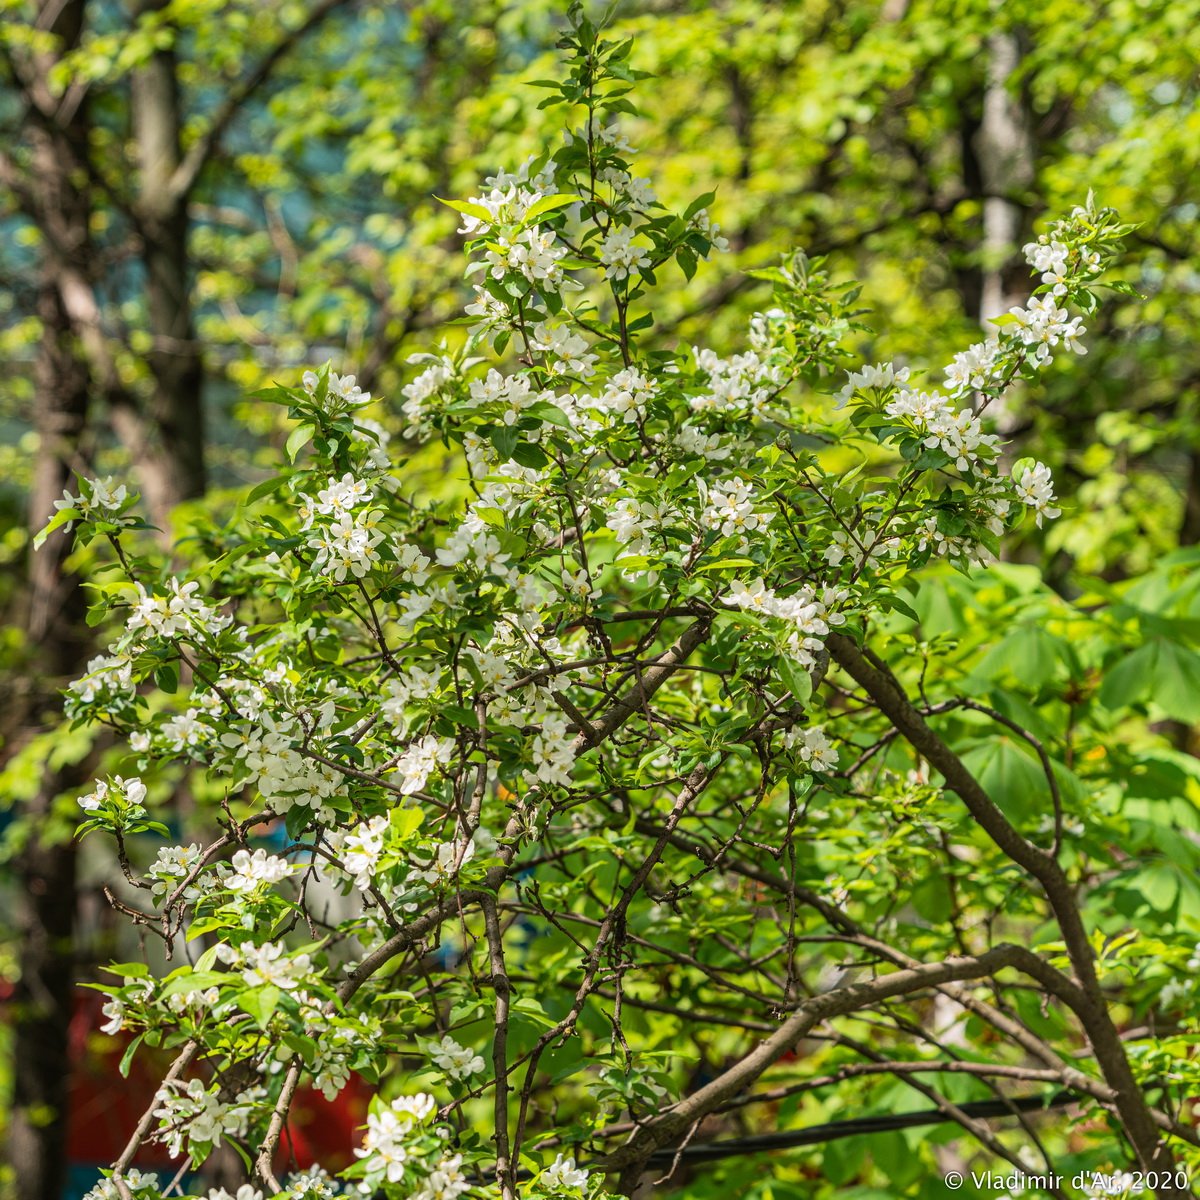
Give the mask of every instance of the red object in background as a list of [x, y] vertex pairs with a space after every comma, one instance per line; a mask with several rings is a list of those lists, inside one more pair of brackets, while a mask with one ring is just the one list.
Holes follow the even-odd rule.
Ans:
[[[85, 991], [75, 1003], [70, 1030], [71, 1079], [68, 1130], [68, 1160], [74, 1165], [107, 1165], [119, 1156], [141, 1117], [152, 1102], [157, 1088], [173, 1056], [143, 1044], [136, 1053], [127, 1079], [120, 1076], [119, 1063], [131, 1039], [128, 1034], [105, 1035], [98, 1032], [105, 1019], [101, 1011], [105, 998], [99, 993]], [[293, 1163], [300, 1169], [316, 1164], [335, 1171], [353, 1162], [352, 1148], [359, 1143], [372, 1088], [355, 1075], [332, 1102], [309, 1086], [298, 1090], [278, 1154], [278, 1169], [287, 1170]], [[146, 1142], [133, 1162], [139, 1167], [168, 1169], [177, 1166], [158, 1142]]]

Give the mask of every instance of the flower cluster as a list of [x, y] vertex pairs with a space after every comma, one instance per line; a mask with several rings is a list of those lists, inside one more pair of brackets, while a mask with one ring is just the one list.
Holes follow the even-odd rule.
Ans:
[[738, 580], [732, 582], [725, 604], [777, 619], [786, 624], [787, 632], [784, 648], [787, 653], [805, 667], [812, 667], [830, 627], [843, 624], [847, 617], [838, 609], [849, 597], [845, 589], [827, 589], [819, 596], [809, 585], [788, 596], [782, 598], [759, 577], [748, 584]]
[[484, 1059], [471, 1049], [461, 1046], [450, 1035], [445, 1035], [440, 1042], [432, 1046], [430, 1055], [432, 1062], [452, 1080], [461, 1081], [485, 1070]]
[[243, 1137], [267, 1092], [257, 1084], [224, 1098], [218, 1085], [207, 1086], [199, 1079], [194, 1078], [184, 1083], [177, 1080], [165, 1086], [158, 1094], [159, 1107], [153, 1112], [159, 1123], [159, 1136], [173, 1156], [181, 1155], [186, 1147], [194, 1162], [202, 1161], [210, 1150], [221, 1145], [226, 1137]]
[[[349, 1180], [390, 1200], [448, 1200], [490, 1171], [485, 1147], [451, 1132], [465, 1110], [511, 1072], [526, 1025], [549, 1031], [529, 1071], [569, 1081], [581, 1060], [620, 1081], [592, 1098], [595, 1118], [641, 1125], [668, 1102], [669, 1072], [606, 1058], [592, 1030], [620, 1020], [609, 998], [625, 960], [604, 956], [580, 984], [580, 939], [615, 937], [604, 897], [654, 887], [655, 903], [621, 916], [622, 955], [679, 937], [680, 953], [730, 927], [737, 842], [759, 846], [794, 826], [798, 791], [825, 792], [829, 808], [853, 801], [855, 769], [839, 761], [852, 708], [826, 675], [831, 650], [888, 611], [907, 611], [900, 586], [936, 554], [964, 569], [994, 553], [1009, 527], [1058, 515], [1050, 471], [1028, 460], [1006, 469], [989, 408], [1060, 349], [1077, 349], [1088, 293], [1116, 235], [1108, 215], [1073, 216], [1030, 251], [1042, 290], [946, 367], [941, 387], [912, 367], [881, 363], [852, 370], [836, 401], [820, 390], [847, 364], [838, 339], [853, 326], [854, 296], [798, 255], [771, 276], [776, 298], [734, 348], [668, 347], [647, 339], [653, 320], [644, 292], [677, 269], [686, 280], [723, 240], [703, 198], [676, 213], [634, 174], [622, 121], [631, 107], [587, 85], [566, 87], [561, 102], [579, 104], [561, 146], [489, 181], [459, 211], [474, 292], [458, 343], [415, 357], [395, 425], [414, 441], [440, 439], [454, 459], [435, 501], [387, 456], [388, 411], [347, 373], [313, 370], [281, 393], [294, 426], [280, 470], [207, 537], [222, 551], [189, 571], [123, 550], [137, 539], [124, 489], [86, 482], [53, 519], [95, 536], [118, 576], [99, 604], [115, 640], [69, 689], [69, 712], [125, 733], [139, 775], [107, 776], [81, 798], [84, 829], [151, 830], [149, 800], [185, 769], [221, 825], [219, 839], [129, 854], [130, 891], [145, 896], [138, 920], [205, 950], [161, 980], [124, 963], [104, 1005], [105, 1029], [198, 1048], [197, 1078], [171, 1082], [156, 1103], [159, 1136], [197, 1162], [223, 1141], [270, 1138], [268, 1113], [297, 1075], [333, 1096], [357, 1073], [379, 1080], [417, 1045], [456, 1099], [442, 1115], [429, 1094], [374, 1101]], [[483, 1046], [484, 987], [509, 955], [512, 1033]], [[589, 1173], [561, 1154], [532, 1183], [545, 1196], [585, 1191]], [[531, 961], [564, 985], [538, 994], [523, 982]], [[825, 844], [789, 869], [830, 873]], [[290, 1184], [294, 1196], [330, 1194], [327, 1177]], [[614, 90], [627, 78], [617, 47], [606, 52]], [[830, 887], [851, 896], [854, 883], [834, 871]], [[691, 886], [717, 903], [688, 906]]]
[[449, 1152], [445, 1145], [450, 1130], [430, 1126], [437, 1110], [433, 1097], [426, 1093], [397, 1098], [386, 1105], [378, 1104], [369, 1115], [363, 1145], [354, 1151], [360, 1161], [355, 1173], [361, 1178], [363, 1190], [405, 1182], [404, 1195], [412, 1200], [452, 1200], [468, 1191], [470, 1186], [462, 1169], [463, 1156]]

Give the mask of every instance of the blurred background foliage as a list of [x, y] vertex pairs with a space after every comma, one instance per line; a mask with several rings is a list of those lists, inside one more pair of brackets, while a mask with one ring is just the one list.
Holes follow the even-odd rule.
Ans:
[[[1033, 728], [1081, 730], [1074, 778], [1101, 818], [1101, 837], [1122, 837], [1137, 860], [1094, 901], [1110, 905], [1113, 930], [1146, 911], [1172, 932], [1200, 924], [1194, 844], [1199, 783], [1191, 731], [1200, 716], [1200, 559], [1200, 322], [1199, 0], [648, 0], [616, 7], [615, 34], [635, 38], [634, 66], [651, 73], [623, 130], [663, 199], [677, 203], [705, 190], [731, 252], [654, 300], [657, 337], [735, 353], [766, 289], [744, 273], [796, 249], [827, 258], [835, 277], [861, 279], [865, 327], [853, 348], [866, 361], [943, 363], [978, 337], [981, 320], [1028, 296], [1019, 245], [1092, 191], [1137, 226], [1119, 270], [1140, 298], [1113, 293], [1089, 330], [1087, 356], [1059, 362], [1017, 396], [1001, 419], [1016, 454], [1035, 454], [1055, 470], [1064, 516], [1008, 552], [1017, 562], [972, 581], [931, 576], [915, 597], [920, 645], [941, 646], [954, 687], [1008, 706]], [[24, 890], [39, 846], [61, 858], [74, 769], [90, 778], [98, 751], [90, 737], [58, 730], [53, 689], [89, 656], [79, 625], [36, 621], [38, 587], [78, 585], [87, 564], [70, 562], [41, 586], [26, 567], [40, 479], [77, 469], [132, 480], [184, 531], [190, 512], [224, 512], [235, 491], [268, 475], [286, 436], [276, 409], [243, 400], [249, 390], [330, 358], [381, 399], [373, 415], [400, 437], [399, 391], [419, 370], [407, 358], [450, 338], [464, 298], [456, 217], [433, 198], [472, 196], [491, 172], [516, 166], [556, 134], [531, 80], [554, 75], [563, 6], [553, 0], [377, 2], [356, 0], [0, 0], [0, 606], [0, 726], [7, 889]], [[933, 1136], [923, 1131], [857, 1148], [838, 1144], [798, 1156], [794, 1184], [735, 1164], [706, 1176], [718, 1195], [810, 1196], [805, 1178], [869, 1182], [863, 1156], [895, 1165]], [[63, 860], [74, 899], [75, 943], [27, 961], [30, 915], [15, 917], [0, 971], [19, 1000], [23, 975], [65, 955], [83, 974], [112, 950], [96, 881]], [[1033, 759], [964, 718], [956, 743], [1001, 792], [1027, 786]], [[455, 486], [435, 447], [418, 459], [432, 491]], [[886, 1084], [865, 1082], [859, 1098], [887, 1110]]]

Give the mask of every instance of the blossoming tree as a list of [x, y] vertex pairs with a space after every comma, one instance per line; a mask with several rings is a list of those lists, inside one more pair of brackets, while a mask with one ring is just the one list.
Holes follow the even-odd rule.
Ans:
[[[130, 766], [81, 796], [82, 831], [112, 835], [124, 882], [113, 901], [180, 964], [164, 976], [142, 962], [112, 965], [106, 1028], [176, 1053], [155, 1101], [93, 1196], [159, 1197], [161, 1183], [131, 1166], [147, 1138], [198, 1167], [224, 1142], [236, 1146], [251, 1180], [237, 1195], [328, 1196], [342, 1185], [322, 1170], [293, 1171], [284, 1135], [289, 1107], [303, 1081], [334, 1097], [354, 1071], [380, 1084], [347, 1184], [395, 1200], [620, 1194], [686, 1166], [689, 1143], [749, 1110], [778, 1125], [783, 1102], [864, 1074], [894, 1074], [997, 1161], [1024, 1161], [943, 1080], [965, 1074], [1003, 1099], [1023, 1083], [1066, 1097], [1166, 1196], [1183, 1194], [1176, 1151], [1198, 1142], [1169, 1083], [1131, 1058], [1068, 858], [1074, 823], [1058, 763], [1011, 715], [936, 692], [936, 668], [887, 631], [911, 618], [913, 572], [939, 559], [966, 571], [993, 558], [1008, 528], [1057, 516], [1051, 475], [1039, 462], [1007, 463], [988, 411], [1060, 351], [1082, 352], [1083, 322], [1122, 228], [1090, 200], [1027, 248], [1037, 294], [938, 375], [880, 363], [846, 372], [856, 293], [800, 254], [769, 273], [775, 306], [754, 318], [741, 354], [656, 344], [646, 290], [722, 247], [703, 196], [679, 213], [660, 203], [617, 125], [637, 77], [628, 53], [574, 12], [566, 81], [543, 84], [564, 115], [564, 142], [459, 203], [474, 294], [456, 347], [422, 357], [403, 398], [405, 446], [439, 437], [462, 459], [462, 502], [423, 499], [354, 378], [324, 368], [260, 398], [285, 405], [296, 422], [279, 475], [254, 488], [194, 561], [162, 559], [123, 486], [84, 479], [51, 520], [108, 563], [92, 619], [120, 623], [111, 647], [68, 691], [68, 715], [109, 725], [128, 741]], [[1036, 814], [1002, 803], [939, 731], [940, 720], [967, 706], [1036, 748], [1046, 805]], [[139, 852], [181, 768], [200, 773], [219, 798], [221, 833], [207, 844], [164, 845], [147, 865]], [[974, 900], [932, 913], [926, 893], [938, 851]], [[844, 1054], [835, 1072], [804, 1069], [814, 1046]], [[271, 853], [251, 840], [281, 824], [287, 849]]]

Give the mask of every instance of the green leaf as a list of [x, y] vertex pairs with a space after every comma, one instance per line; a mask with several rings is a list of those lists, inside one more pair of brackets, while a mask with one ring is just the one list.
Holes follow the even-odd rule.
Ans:
[[523, 997], [514, 1001], [511, 1006], [513, 1013], [522, 1015], [534, 1023], [544, 1028], [552, 1028], [558, 1023], [547, 1014], [539, 1001], [532, 997]]
[[291, 432], [287, 440], [285, 448], [289, 461], [294, 462], [299, 452], [313, 437], [316, 431], [316, 426], [310, 423], [303, 423]]
[[490, 225], [494, 220], [492, 213], [484, 206], [469, 202], [444, 199], [440, 197], [434, 196], [435, 200], [449, 208], [460, 213], [476, 218]]
[[545, 466], [549, 459], [545, 453], [539, 446], [529, 443], [519, 443], [514, 449], [511, 456], [519, 465], [535, 469]]
[[546, 401], [538, 401], [523, 409], [523, 415], [534, 417], [540, 420], [569, 429], [573, 427], [571, 420], [564, 411], [555, 405]]
[[150, 969], [142, 962], [128, 962], [126, 963], [113, 963], [100, 968], [106, 972], [124, 978], [146, 978], [150, 976]]
[[581, 197], [575, 194], [559, 193], [543, 197], [530, 206], [522, 220], [527, 224], [548, 213], [581, 201]]
[[1108, 708], [1122, 708], [1149, 699], [1169, 717], [1188, 723], [1200, 722], [1200, 654], [1163, 638], [1154, 638], [1125, 657], [1108, 672], [1100, 691], [1099, 701]]
[[230, 981], [230, 976], [226, 973], [211, 971], [196, 971], [185, 969], [180, 973], [173, 973], [164, 983], [158, 993], [160, 999], [176, 994], [185, 994], [194, 990], [206, 990], [211, 987], [218, 987]]
[[35, 537], [33, 543], [34, 550], [40, 549], [50, 534], [69, 522], [81, 519], [81, 514], [76, 508], [66, 508], [57, 511], [54, 515]]
[[145, 1036], [144, 1032], [134, 1037], [125, 1050], [121, 1058], [119, 1065], [119, 1073], [124, 1078], [128, 1077], [131, 1064], [134, 1056], [138, 1048], [141, 1044]]
[[735, 568], [754, 567], [758, 565], [753, 560], [746, 558], [726, 558], [711, 563], [707, 563], [697, 568], [697, 572], [705, 572]]
[[1053, 812], [1048, 782], [1039, 762], [1031, 750], [1027, 753], [1023, 743], [1019, 744], [1008, 735], [1000, 735], [962, 755], [962, 760], [988, 794], [1011, 820], [1027, 820], [1039, 814]]
[[518, 431], [513, 427], [505, 425], [493, 427], [488, 439], [495, 448], [500, 457], [502, 462], [507, 461], [512, 458], [519, 441]]
[[168, 694], [173, 694], [178, 690], [179, 677], [178, 666], [174, 663], [164, 663], [154, 670], [154, 678], [156, 685], [160, 690]]
[[[242, 504], [247, 507], [262, 498], [279, 490], [288, 482], [289, 476], [279, 475], [263, 481], [250, 490]], [[300, 425], [301, 429], [306, 427]], [[294, 430], [292, 436], [296, 435]]]
[[806, 704], [811, 697], [812, 691], [812, 680], [809, 672], [785, 654], [781, 654], [778, 659], [778, 669], [780, 676], [800, 704]]
[[421, 809], [414, 807], [399, 807], [393, 809], [390, 815], [389, 822], [396, 839], [404, 840], [411, 836], [422, 824], [424, 815]]
[[238, 1003], [247, 1013], [253, 1017], [260, 1028], [266, 1029], [282, 995], [280, 989], [272, 985], [265, 985], [242, 992], [238, 998]]
[[683, 215], [683, 219], [687, 221], [698, 212], [709, 207], [715, 198], [715, 191], [709, 191], [695, 198], [688, 206]]

